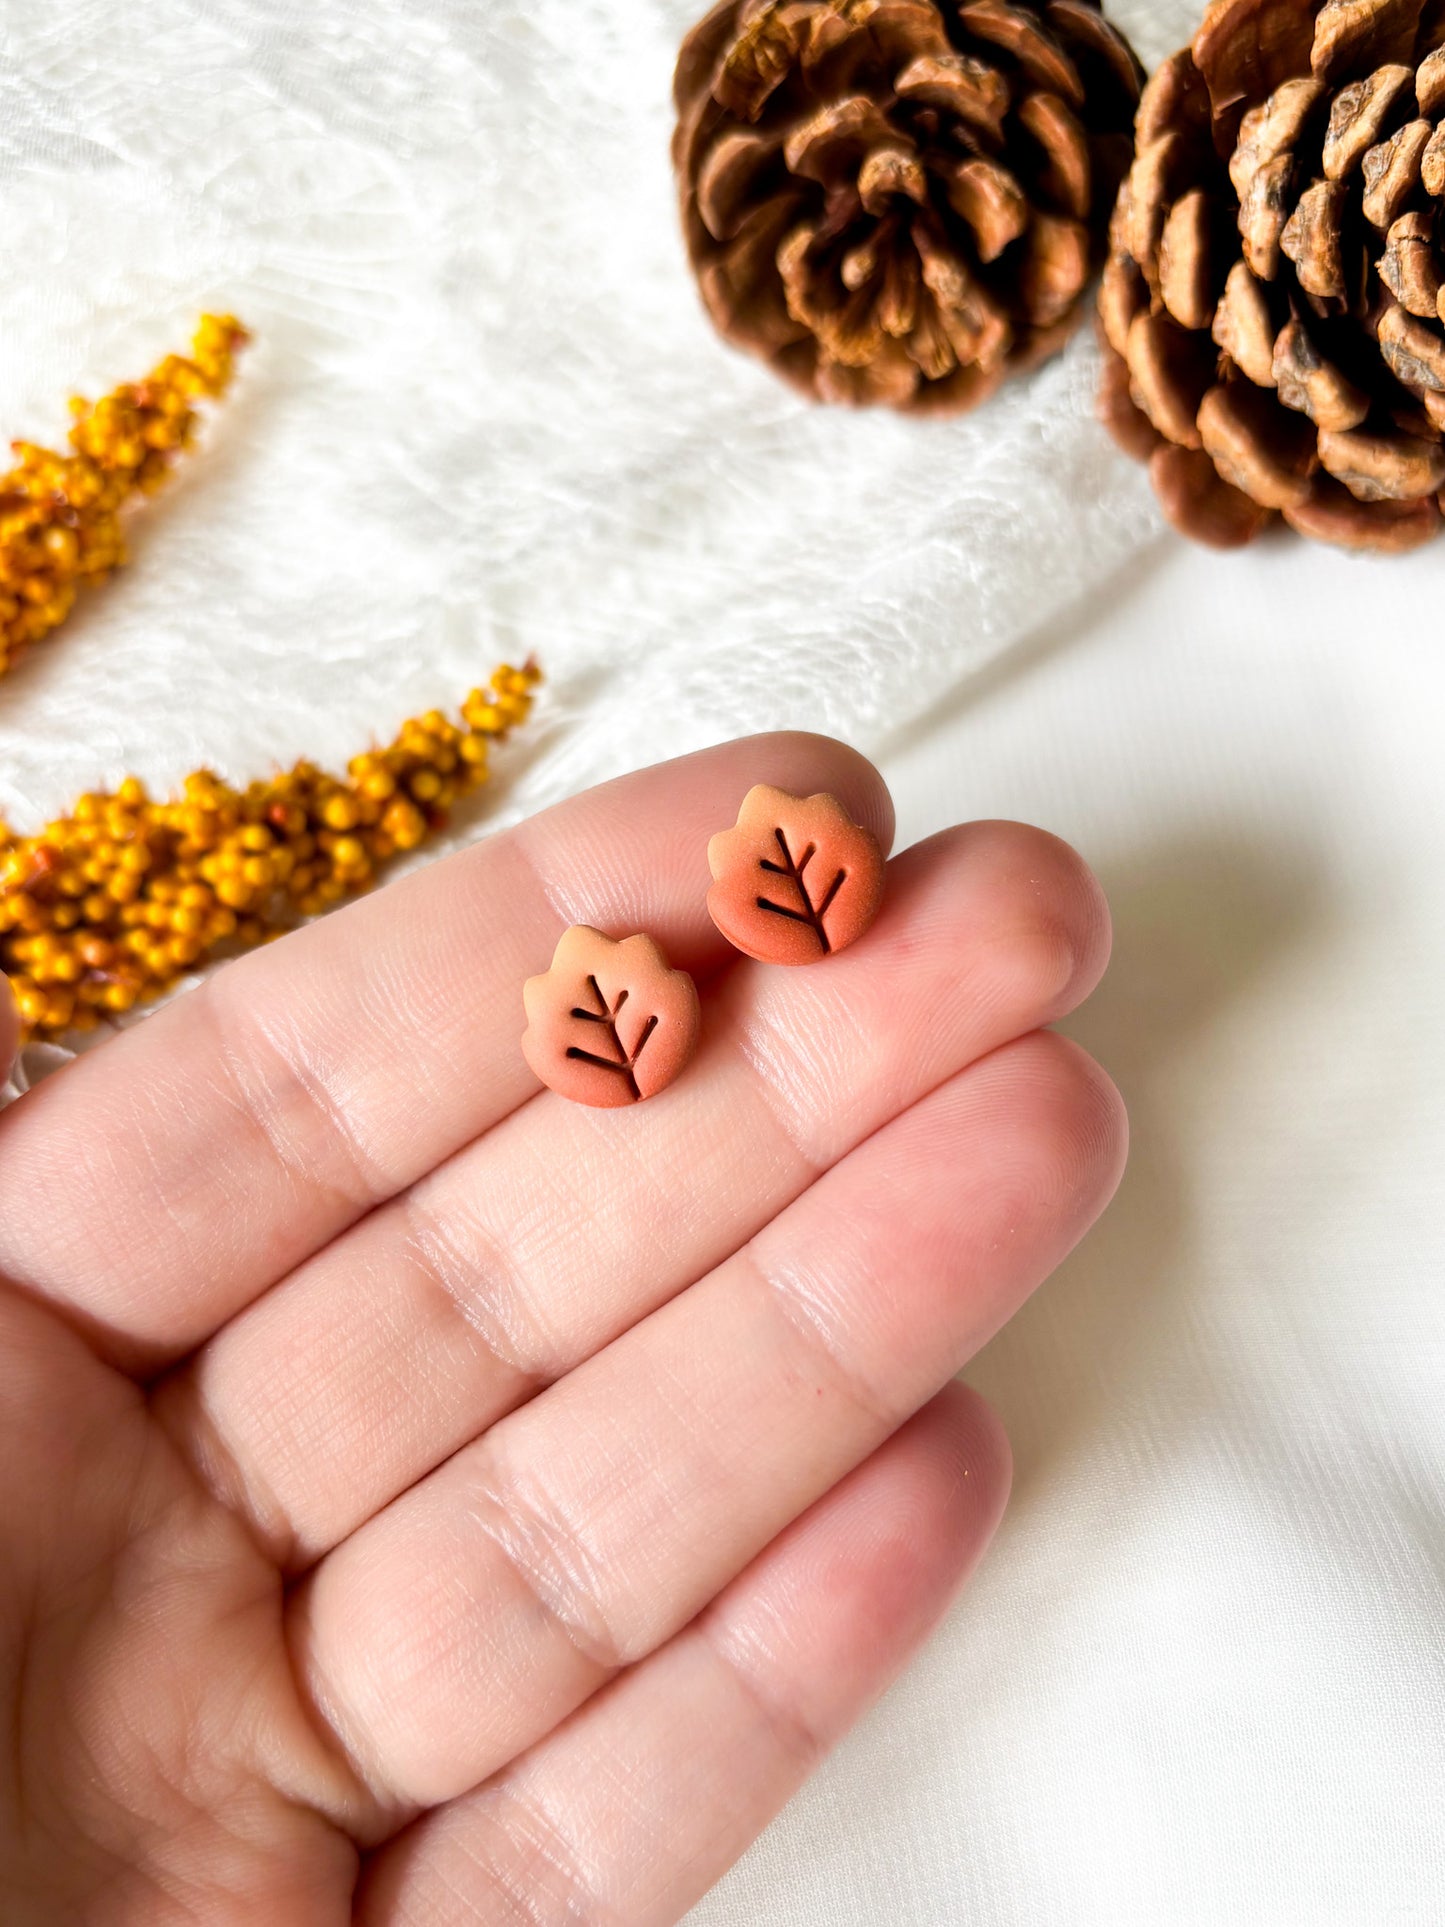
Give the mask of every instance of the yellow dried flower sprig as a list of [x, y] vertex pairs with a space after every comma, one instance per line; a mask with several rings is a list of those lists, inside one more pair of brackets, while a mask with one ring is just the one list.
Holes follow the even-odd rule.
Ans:
[[540, 672], [531, 663], [520, 670], [504, 665], [462, 704], [460, 726], [435, 709], [405, 723], [392, 745], [357, 756], [340, 779], [307, 762], [239, 791], [206, 769], [189, 776], [178, 799], [154, 803], [139, 780], [127, 779], [113, 792], [82, 795], [71, 814], [31, 837], [17, 837], [0, 823], [0, 970], [10, 976], [26, 1036], [53, 1037], [71, 1029], [85, 1029], [161, 994], [221, 946], [253, 946], [369, 886], [381, 865], [443, 827], [451, 804], [487, 780], [489, 747], [527, 717]]
[[142, 381], [122, 385], [94, 404], [72, 399], [71, 454], [61, 454], [21, 440], [12, 444], [16, 464], [0, 478], [0, 677], [25, 649], [64, 622], [82, 582], [100, 579], [126, 560], [119, 511], [135, 494], [152, 492], [166, 477], [173, 457], [192, 441], [196, 422], [195, 400], [220, 396], [231, 379], [236, 351], [249, 337], [234, 316], [202, 316], [189, 356], [169, 355]]

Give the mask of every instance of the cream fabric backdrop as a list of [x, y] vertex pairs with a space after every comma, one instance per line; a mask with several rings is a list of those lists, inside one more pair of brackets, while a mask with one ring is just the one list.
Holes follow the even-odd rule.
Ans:
[[[0, 4], [0, 159], [8, 272], [0, 289], [0, 417], [10, 431], [57, 437], [71, 387], [94, 393], [183, 341], [200, 306], [231, 305], [259, 331], [240, 386], [171, 493], [135, 531], [135, 564], [0, 691], [0, 813], [23, 825], [131, 767], [161, 786], [205, 760], [241, 777], [302, 753], [338, 760], [415, 709], [454, 699], [502, 655], [539, 654], [552, 676], [543, 716], [463, 834], [519, 814], [605, 774], [739, 730], [786, 722], [839, 730], [882, 756], [910, 839], [962, 814], [1021, 814], [1074, 836], [1104, 873], [1119, 913], [1117, 968], [1076, 1029], [1118, 1073], [1136, 1117], [1133, 1173], [1103, 1229], [976, 1366], [1017, 1442], [1017, 1501], [982, 1578], [917, 1668], [695, 1918], [708, 1927], [982, 1923], [1004, 1927], [1336, 1927], [1445, 1918], [1442, 1451], [1445, 878], [1439, 555], [1367, 566], [1282, 541], [1227, 561], [1184, 552], [1159, 530], [1140, 478], [1091, 427], [1089, 341], [969, 421], [939, 426], [806, 410], [711, 338], [680, 262], [665, 158], [669, 64], [690, 10], [676, 1], [74, 0], [43, 9]], [[1150, 60], [1188, 34], [1191, 4], [1116, 8]]]

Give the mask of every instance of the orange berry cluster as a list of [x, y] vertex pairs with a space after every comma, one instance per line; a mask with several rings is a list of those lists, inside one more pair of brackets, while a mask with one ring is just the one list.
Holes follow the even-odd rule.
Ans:
[[101, 578], [126, 560], [118, 512], [134, 494], [151, 492], [166, 478], [173, 456], [192, 441], [197, 418], [193, 403], [200, 397], [219, 397], [231, 379], [235, 352], [247, 339], [246, 332], [232, 316], [202, 316], [189, 357], [169, 355], [142, 382], [122, 385], [93, 406], [79, 398], [72, 400], [71, 454], [62, 454], [22, 441], [14, 442], [15, 466], [0, 478], [0, 676], [6, 672], [23, 650], [63, 622], [73, 605], [80, 582]]
[[435, 709], [406, 723], [391, 746], [354, 757], [342, 779], [307, 763], [238, 791], [207, 769], [189, 776], [177, 800], [153, 803], [140, 781], [127, 778], [114, 792], [83, 795], [70, 815], [31, 837], [16, 837], [0, 823], [0, 970], [9, 975], [27, 1036], [47, 1037], [87, 1028], [161, 994], [218, 948], [256, 945], [370, 885], [379, 867], [444, 826], [451, 804], [487, 780], [489, 747], [527, 717], [540, 671], [499, 667], [487, 689], [473, 691], [461, 707], [460, 726]]

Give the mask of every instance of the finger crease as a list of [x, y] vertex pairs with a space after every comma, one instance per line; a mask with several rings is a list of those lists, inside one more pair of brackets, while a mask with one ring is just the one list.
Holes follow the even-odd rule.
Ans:
[[804, 1273], [764, 1265], [754, 1244], [741, 1253], [782, 1320], [804, 1344], [815, 1362], [821, 1361], [834, 1388], [875, 1425], [890, 1433], [901, 1418], [849, 1356], [847, 1346], [839, 1339], [816, 1286]]
[[[554, 1927], [557, 1920], [588, 1923], [588, 1927], [622, 1927], [621, 1917], [603, 1901], [575, 1843], [538, 1797], [514, 1782], [500, 1782], [486, 1791], [494, 1824], [512, 1849], [518, 1864], [514, 1869], [504, 1865], [502, 1855], [488, 1852], [480, 1870], [518, 1910], [518, 1918], [533, 1927]], [[554, 1891], [542, 1897], [532, 1865], [539, 1862], [553, 1878]]]
[[514, 1255], [499, 1237], [474, 1221], [468, 1221], [466, 1243], [452, 1229], [446, 1214], [439, 1214], [412, 1195], [401, 1201], [404, 1240], [439, 1301], [473, 1334], [500, 1368], [536, 1386], [547, 1382], [549, 1375], [545, 1361], [549, 1349], [544, 1335], [532, 1329], [522, 1334], [517, 1311], [527, 1301], [522, 1276]]
[[[323, 1077], [271, 1035], [252, 1014], [236, 1028], [204, 986], [199, 994], [216, 1036], [216, 1060], [234, 1096], [238, 1112], [256, 1130], [277, 1165], [298, 1191], [313, 1191], [322, 1185], [355, 1214], [362, 1213], [393, 1193], [395, 1182], [357, 1137], [345, 1104], [332, 1093]], [[319, 1145], [338, 1153], [329, 1170], [322, 1168]], [[307, 1120], [298, 1126], [290, 1115], [298, 1098]], [[259, 1065], [250, 1061], [251, 1053], [262, 1060]]]
[[700, 1640], [722, 1668], [787, 1756], [799, 1762], [806, 1773], [829, 1751], [829, 1744], [798, 1711], [787, 1709], [780, 1697], [768, 1691], [757, 1668], [751, 1664], [742, 1647], [734, 1648], [721, 1627], [704, 1621], [695, 1629]]
[[626, 1662], [600, 1603], [603, 1588], [575, 1533], [560, 1526], [526, 1496], [519, 1485], [508, 1479], [501, 1490], [484, 1485], [471, 1510], [471, 1522], [489, 1539], [528, 1594], [583, 1660], [603, 1674], [616, 1673]]
[[786, 1025], [752, 1012], [749, 1023], [739, 1025], [738, 1051], [752, 1074], [753, 1087], [774, 1126], [804, 1168], [806, 1184], [814, 1182], [827, 1169], [827, 1162], [816, 1150], [810, 1125], [817, 1123], [810, 1105], [800, 1100], [786, 1073], [788, 1060], [797, 1053]]
[[292, 1568], [299, 1545], [294, 1525], [285, 1507], [253, 1468], [248, 1469], [231, 1446], [207, 1404], [193, 1365], [153, 1387], [149, 1400], [150, 1413], [200, 1486], [214, 1499], [242, 1519], [263, 1554], [283, 1569]]

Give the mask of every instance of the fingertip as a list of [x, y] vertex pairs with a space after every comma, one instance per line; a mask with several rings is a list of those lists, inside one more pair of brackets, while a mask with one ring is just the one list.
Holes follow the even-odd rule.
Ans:
[[931, 1632], [984, 1555], [1006, 1507], [1012, 1476], [1012, 1455], [1001, 1422], [982, 1396], [957, 1380], [932, 1397], [892, 1438], [792, 1527], [759, 1567], [776, 1560], [775, 1583], [789, 1569], [795, 1596], [830, 1600], [837, 1646], [833, 1664], [856, 1668], [860, 1685], [876, 1667], [875, 1691]]
[[1113, 920], [1106, 892], [1091, 866], [1072, 844], [1047, 832], [1041, 832], [1055, 848], [1061, 868], [1068, 876], [1077, 937], [1075, 973], [1066, 993], [1066, 1008], [1071, 1011], [1090, 997], [1107, 971], [1113, 948]]
[[1124, 1102], [1112, 1079], [1079, 1044], [1051, 1029], [1039, 1029], [1018, 1038], [980, 1062], [972, 1079], [966, 1074], [948, 1089], [969, 1116], [982, 1104], [992, 1119], [997, 1182], [1017, 1185], [1016, 1210], [1028, 1211], [1051, 1223], [1072, 1247], [1110, 1202], [1121, 1178], [1128, 1152], [1128, 1120]]
[[998, 820], [966, 826], [965, 835], [983, 842], [995, 875], [1001, 913], [1006, 913], [1008, 934], [1024, 968], [1031, 962], [1037, 967], [1036, 991], [1055, 1017], [1073, 1010], [1093, 992], [1106, 970], [1112, 947], [1112, 919], [1103, 889], [1087, 862], [1071, 844], [1049, 831], [1021, 822]]
[[918, 1553], [932, 1566], [932, 1583], [921, 1589], [932, 1595], [932, 1619], [939, 1618], [982, 1559], [1006, 1510], [1012, 1482], [1012, 1452], [1002, 1423], [988, 1401], [961, 1380], [953, 1380], [934, 1396], [895, 1437], [896, 1476], [907, 1475], [917, 1513], [929, 1522], [927, 1547]]
[[983, 1530], [969, 1534], [978, 1538], [980, 1551], [992, 1535], [1007, 1508], [1013, 1477], [1013, 1456], [1007, 1432], [997, 1412], [984, 1396], [962, 1380], [953, 1380], [926, 1406], [913, 1423], [927, 1426], [934, 1432], [941, 1475], [953, 1481], [954, 1503], [967, 1515], [963, 1523]]
[[1124, 1173], [1130, 1146], [1130, 1125], [1126, 1102], [1111, 1076], [1083, 1046], [1055, 1031], [1041, 1033], [1056, 1061], [1061, 1088], [1067, 1095], [1067, 1111], [1073, 1122], [1080, 1153], [1081, 1177], [1093, 1195], [1096, 1215], [1111, 1201]]
[[645, 927], [659, 936], [671, 962], [689, 970], [710, 968], [733, 953], [706, 913], [709, 839], [733, 827], [748, 791], [763, 783], [802, 797], [827, 791], [888, 851], [894, 832], [894, 807], [881, 775], [861, 753], [830, 737], [802, 732], [776, 732], [732, 741], [613, 779], [518, 826], [510, 835], [562, 921], [592, 924], [617, 937]]
[[891, 850], [896, 830], [896, 814], [889, 789], [880, 771], [864, 754], [838, 739], [812, 732], [793, 731], [752, 739], [766, 757], [777, 755], [784, 767], [794, 772], [791, 784], [784, 776], [758, 778], [803, 795], [823, 790], [835, 796], [848, 810], [853, 819], [873, 834], [885, 854]]

